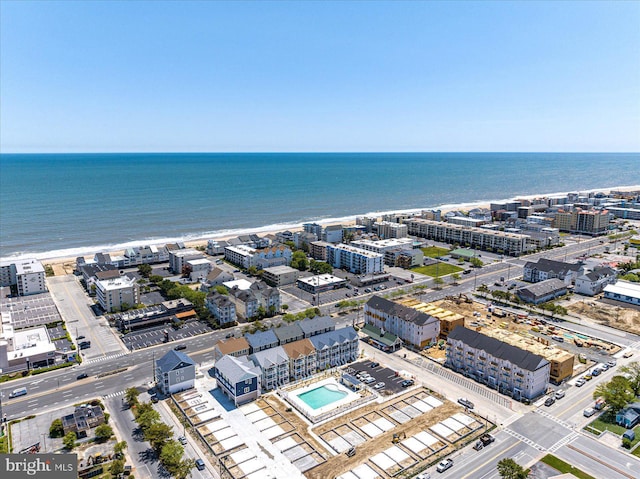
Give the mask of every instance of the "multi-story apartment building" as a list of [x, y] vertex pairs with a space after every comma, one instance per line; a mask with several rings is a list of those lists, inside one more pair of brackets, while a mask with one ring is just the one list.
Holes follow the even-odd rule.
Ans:
[[248, 341], [243, 337], [237, 338], [233, 337], [228, 339], [222, 339], [217, 342], [214, 347], [214, 360], [217, 361], [224, 356], [227, 355], [235, 357], [246, 356], [250, 355], [250, 347]]
[[408, 234], [408, 230], [407, 225], [399, 223], [386, 221], [383, 221], [375, 223], [374, 228], [380, 238], [384, 239], [397, 238], [406, 238]]
[[303, 223], [303, 228], [304, 232], [309, 233], [315, 235], [316, 239], [319, 240], [322, 238], [322, 231], [323, 229], [321, 225], [316, 223], [305, 223], [304, 225]]
[[255, 333], [249, 334], [250, 333], [245, 334], [245, 337], [250, 346], [250, 350], [252, 354], [268, 349], [273, 348], [279, 345], [279, 341], [272, 328], [265, 331], [259, 331]]
[[228, 296], [215, 291], [208, 294], [205, 300], [205, 305], [219, 324], [222, 325], [227, 325], [236, 321], [237, 320], [236, 305]]
[[349, 326], [344, 328], [315, 335], [309, 338], [315, 349], [316, 353], [316, 365], [318, 370], [323, 370], [328, 368], [342, 365], [354, 361], [358, 358], [359, 344], [359, 338], [354, 328]]
[[[379, 240], [377, 241], [365, 239], [352, 241], [350, 245], [358, 248], [384, 255], [390, 251], [399, 249], [406, 250], [413, 250], [413, 240], [405, 237], [406, 238], [395, 238]], [[395, 223], [389, 223], [392, 224], [398, 225]]]
[[440, 337], [445, 339], [452, 330], [459, 326], [464, 326], [465, 317], [459, 314], [439, 307], [432, 303], [426, 303], [414, 298], [409, 298], [397, 301], [404, 306], [412, 308], [436, 318], [440, 321]]
[[193, 259], [186, 262], [187, 267], [189, 271], [189, 277], [192, 282], [200, 281], [206, 278], [213, 268], [213, 264], [209, 260], [205, 258], [199, 259]]
[[236, 357], [228, 355], [223, 357], [215, 363], [214, 370], [214, 376], [218, 385], [224, 393], [233, 401], [236, 406], [256, 399], [260, 397], [261, 391], [260, 381], [261, 371], [245, 356]]
[[165, 245], [160, 246], [152, 245], [147, 245], [143, 246], [129, 248], [125, 251], [124, 255], [129, 265], [133, 266], [143, 264], [151, 264], [165, 262], [169, 261], [169, 252]]
[[616, 272], [612, 268], [606, 267], [597, 267], [590, 271], [586, 271], [576, 278], [574, 292], [580, 294], [590, 296], [594, 296], [601, 293], [607, 285], [616, 283]]
[[193, 260], [200, 259], [204, 258], [203, 254], [199, 251], [195, 249], [191, 248], [186, 248], [182, 249], [174, 250], [169, 251], [169, 268], [176, 274], [181, 274], [188, 261]]
[[188, 389], [193, 388], [195, 381], [195, 362], [188, 356], [181, 352], [173, 350], [169, 350], [163, 357], [156, 361], [155, 366], [155, 379], [158, 386], [163, 393], [168, 395]]
[[317, 368], [316, 363], [316, 351], [314, 346], [309, 339], [301, 339], [283, 345], [282, 347], [289, 357], [289, 369], [290, 379], [294, 381], [307, 377], [315, 373]]
[[330, 243], [323, 241], [317, 241], [309, 243], [309, 254], [313, 259], [321, 261], [327, 261], [328, 256], [327, 252], [328, 248], [332, 246]]
[[295, 342], [304, 339], [304, 333], [301, 327], [297, 322], [293, 322], [293, 323], [276, 328], [275, 327], [274, 331], [281, 347], [289, 343]]
[[407, 221], [409, 235], [449, 243], [485, 250], [490, 250], [513, 256], [517, 256], [527, 252], [530, 248], [527, 243], [528, 236], [524, 235], [463, 226], [421, 219], [413, 219]]
[[261, 383], [263, 390], [271, 390], [289, 383], [290, 379], [289, 362], [289, 356], [283, 347], [277, 346], [250, 354], [249, 359], [261, 369]]
[[552, 278], [519, 288], [516, 291], [516, 295], [522, 300], [528, 303], [538, 304], [550, 301], [567, 293], [567, 284], [558, 278]]
[[24, 296], [46, 292], [45, 275], [45, 271], [40, 261], [33, 259], [19, 259], [0, 262], [0, 286], [11, 287], [15, 287], [15, 291], [19, 296]]
[[268, 284], [272, 286], [279, 287], [295, 283], [299, 276], [300, 271], [289, 266], [277, 266], [263, 269], [262, 279]]
[[566, 263], [561, 261], [557, 261], [544, 258], [541, 258], [536, 261], [530, 261], [526, 263], [523, 269], [523, 280], [529, 282], [535, 283], [554, 278], [562, 280], [568, 285], [572, 284], [577, 277], [582, 267], [580, 263]]
[[292, 252], [288, 247], [284, 245], [260, 249], [256, 249], [246, 245], [240, 245], [236, 246], [227, 246], [224, 251], [225, 257], [228, 261], [241, 267], [247, 269], [254, 266], [261, 269], [265, 268], [290, 264]]
[[334, 244], [341, 243], [343, 240], [343, 229], [342, 225], [328, 225], [323, 229], [321, 239], [324, 241]]
[[309, 338], [326, 332], [335, 331], [335, 324], [332, 319], [328, 316], [319, 316], [312, 318], [307, 318], [297, 322], [303, 332], [304, 338]]
[[381, 272], [384, 270], [383, 262], [384, 256], [378, 253], [374, 253], [363, 249], [343, 244], [332, 245], [327, 247], [327, 262], [336, 268], [345, 269], [354, 274], [371, 274]]
[[570, 211], [561, 209], [556, 212], [554, 226], [561, 231], [592, 235], [599, 235], [608, 233], [610, 222], [611, 214], [607, 209], [599, 210], [585, 210], [581, 208], [575, 208]]
[[120, 277], [101, 281], [96, 281], [96, 297], [103, 310], [109, 312], [114, 312], [123, 308], [123, 306], [127, 307], [131, 307], [139, 303], [139, 288], [135, 279], [124, 276]]
[[440, 334], [440, 322], [437, 318], [410, 307], [405, 306], [374, 295], [364, 304], [364, 317], [365, 323], [374, 325], [382, 330], [396, 335], [404, 342], [421, 349], [426, 347], [436, 342]]
[[448, 335], [445, 365], [462, 374], [512, 397], [517, 400], [533, 400], [546, 392], [549, 383], [550, 365], [549, 361], [538, 355], [491, 337], [463, 327], [457, 327]]

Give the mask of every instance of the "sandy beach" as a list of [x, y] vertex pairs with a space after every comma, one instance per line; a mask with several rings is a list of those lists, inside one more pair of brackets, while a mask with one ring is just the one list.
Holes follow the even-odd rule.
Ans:
[[[41, 260], [43, 265], [51, 265], [55, 275], [63, 275], [73, 273], [76, 261], [76, 257], [67, 257], [63, 258], [50, 258]], [[457, 210], [466, 211], [475, 208], [484, 208], [489, 209], [491, 202], [477, 202], [471, 203], [444, 205], [438, 207], [443, 215], [448, 212]], [[230, 240], [238, 235], [228, 235], [226, 236], [217, 236], [213, 238], [204, 238], [196, 240], [184, 242], [187, 247], [191, 248], [202, 247], [206, 247], [208, 240], [213, 239], [220, 241]], [[581, 191], [579, 193], [585, 193], [600, 192], [608, 195], [611, 191], [636, 191], [640, 189], [640, 185], [618, 187], [603, 189], [596, 189]], [[560, 193], [551, 195], [522, 195], [507, 201], [528, 200], [544, 197], [551, 198], [565, 195]], [[125, 250], [112, 250], [108, 251], [103, 250], [96, 251], [88, 255], [81, 255], [87, 258], [92, 258], [94, 254], [100, 252], [115, 255], [123, 255]], [[273, 234], [283, 230], [281, 229], [266, 230], [261, 229], [258, 234], [263, 236], [267, 234]], [[424, 208], [396, 212], [397, 214], [406, 213], [417, 213], [428, 209]], [[352, 226], [356, 224], [356, 220], [338, 222], [344, 226]], [[303, 230], [302, 225], [287, 228], [289, 231], [296, 232]], [[164, 244], [141, 241], [138, 246], [154, 244]], [[317, 222], [325, 226], [329, 224], [339, 224], [336, 222]]]

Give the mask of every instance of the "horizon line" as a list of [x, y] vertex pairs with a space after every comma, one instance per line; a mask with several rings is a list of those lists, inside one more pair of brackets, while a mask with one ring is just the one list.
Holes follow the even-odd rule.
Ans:
[[30, 151], [26, 152], [14, 151], [0, 151], [0, 155], [57, 155], [114, 154], [383, 154], [387, 153], [400, 154], [450, 153], [453, 154], [461, 153], [468, 154], [486, 154], [529, 153], [552, 154], [640, 154], [640, 151], [577, 151], [559, 150], [555, 151], [549, 150], [532, 150], [528, 151], [522, 150], [510, 150], [482, 151], [460, 150], [453, 151], [447, 150], [442, 151], [430, 150], [413, 150], [409, 151], [397, 150], [364, 151], [348, 150], [307, 151], [303, 150], [298, 151], [276, 150], [254, 151], [173, 151], [172, 150], [166, 151], [153, 150], [143, 151], [134, 151], [123, 150], [119, 151]]

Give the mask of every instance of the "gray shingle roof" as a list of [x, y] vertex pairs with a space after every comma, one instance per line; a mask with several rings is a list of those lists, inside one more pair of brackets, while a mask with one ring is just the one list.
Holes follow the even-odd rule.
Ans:
[[532, 296], [538, 297], [567, 288], [566, 284], [562, 280], [555, 278], [550, 279], [546, 280], [536, 283], [520, 288], [517, 292], [524, 293], [529, 292]]
[[560, 261], [556, 261], [544, 258], [540, 258], [537, 262], [530, 261], [525, 264], [525, 268], [532, 269], [534, 268], [540, 271], [560, 273], [566, 273], [570, 271], [579, 271], [583, 264], [577, 263], [567, 263]]
[[319, 350], [349, 341], [357, 340], [358, 336], [353, 327], [349, 326], [344, 328], [320, 334], [309, 338], [309, 339], [316, 349]]
[[302, 338], [304, 335], [303, 330], [297, 322], [277, 328], [274, 329], [275, 334], [279, 340], [281, 344], [289, 342], [293, 340]]
[[298, 322], [299, 325], [306, 337], [307, 336], [314, 335], [320, 331], [331, 330], [335, 329], [335, 325], [330, 317], [326, 316], [319, 316], [312, 318], [306, 318]]
[[249, 334], [245, 334], [245, 337], [252, 348], [257, 349], [261, 348], [274, 343], [277, 345], [278, 343], [278, 339], [273, 330], [268, 330]]
[[168, 372], [174, 369], [182, 363], [195, 366], [195, 362], [191, 358], [185, 354], [181, 352], [173, 350], [169, 350], [163, 357], [156, 361], [156, 367], [161, 369], [162, 373]]
[[289, 362], [289, 357], [285, 350], [280, 345], [272, 348], [257, 352], [249, 356], [252, 361], [260, 367], [264, 369], [272, 367], [272, 366]]
[[438, 322], [438, 319], [415, 309], [393, 302], [381, 297], [373, 295], [366, 304], [366, 305], [377, 310], [379, 310], [391, 315], [401, 318], [402, 320], [412, 322], [420, 326], [432, 322]]
[[481, 350], [497, 358], [504, 359], [525, 370], [534, 371], [548, 365], [549, 361], [538, 355], [509, 344], [499, 340], [485, 335], [462, 326], [458, 326], [447, 336], [452, 340], [458, 340], [475, 349]]
[[247, 356], [241, 356], [237, 358], [229, 355], [226, 355], [216, 362], [215, 367], [217, 370], [233, 384], [255, 377], [259, 377], [261, 374], [260, 370], [251, 362]]

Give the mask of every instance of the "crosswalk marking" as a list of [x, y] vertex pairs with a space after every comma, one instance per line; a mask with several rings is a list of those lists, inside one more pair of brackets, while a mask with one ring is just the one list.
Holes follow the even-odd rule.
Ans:
[[508, 428], [501, 429], [517, 439], [536, 449], [540, 451], [544, 451], [547, 449], [542, 446], [536, 443], [530, 439]]
[[126, 391], [125, 390], [121, 390], [123, 391], [120, 391], [108, 394], [102, 397], [105, 399], [117, 397], [124, 395]]
[[541, 409], [536, 409], [534, 412], [543, 416], [563, 426], [568, 429], [572, 429], [572, 425]]
[[83, 361], [83, 364], [93, 364], [99, 362], [105, 361], [131, 354], [130, 352], [123, 352], [121, 353], [115, 354], [107, 356], [103, 356], [95, 358], [87, 359]]
[[578, 433], [574, 431], [557, 442], [548, 449], [549, 453], [553, 453], [562, 447], [566, 445], [576, 439], [579, 435]]

